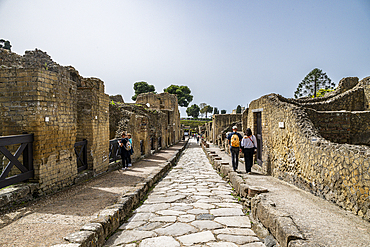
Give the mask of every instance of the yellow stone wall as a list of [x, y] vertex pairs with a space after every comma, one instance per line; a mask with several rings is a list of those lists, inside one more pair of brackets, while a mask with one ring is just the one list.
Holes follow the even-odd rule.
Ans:
[[[247, 126], [253, 126], [252, 131], [256, 132], [256, 111], [261, 112], [262, 124], [262, 171], [284, 180], [325, 199], [333, 202], [369, 220], [370, 216], [370, 195], [369, 191], [370, 185], [370, 151], [369, 146], [345, 144], [341, 144], [324, 139], [309, 117], [306, 110], [312, 104], [308, 101], [304, 103], [287, 99], [275, 94], [271, 94], [262, 97], [250, 103], [247, 116]], [[360, 102], [364, 102], [364, 94], [363, 81], [353, 88], [336, 96], [324, 98], [314, 104], [316, 109], [327, 109], [333, 105], [339, 108], [352, 106], [356, 109], [360, 108]], [[365, 120], [362, 124], [364, 129], [368, 129], [369, 122]], [[281, 127], [279, 123], [283, 123], [285, 127]], [[364, 111], [359, 114], [369, 114]]]
[[51, 190], [57, 189], [71, 184], [77, 173], [76, 166], [76, 158], [73, 146], [76, 139], [77, 124], [76, 123], [77, 118], [76, 105], [76, 93], [77, 87], [75, 82], [66, 77], [51, 71], [40, 69], [13, 69], [0, 69], [0, 104], [1, 114], [0, 135], [4, 136], [21, 134], [26, 132], [34, 134], [34, 141], [33, 148], [35, 176], [34, 180], [38, 182], [40, 186], [40, 193]]
[[[33, 181], [39, 183], [39, 194], [48, 193], [73, 184], [77, 174], [77, 162], [73, 144], [84, 139], [88, 139], [88, 169], [100, 174], [108, 169], [109, 161], [109, 107], [109, 97], [104, 92], [104, 83], [97, 79], [85, 79], [78, 76], [78, 72], [71, 68], [62, 69], [58, 72], [48, 70], [44, 68], [1, 68], [0, 73], [0, 136], [34, 133], [33, 154], [34, 159], [33, 163], [35, 172]], [[85, 87], [81, 87], [81, 79], [85, 85]]]
[[107, 170], [109, 165], [109, 96], [104, 93], [104, 82], [96, 78], [81, 78], [81, 84], [84, 86], [79, 86], [77, 92], [77, 105], [78, 117], [77, 121], [78, 131], [76, 141], [81, 141], [85, 138], [88, 142], [87, 150], [88, 158], [88, 169], [93, 171], [98, 174]]

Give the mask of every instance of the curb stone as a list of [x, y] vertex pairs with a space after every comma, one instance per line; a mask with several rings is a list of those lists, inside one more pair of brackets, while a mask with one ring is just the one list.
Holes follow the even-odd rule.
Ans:
[[134, 187], [133, 192], [129, 192], [119, 198], [117, 203], [107, 207], [99, 212], [98, 217], [81, 227], [80, 231], [75, 232], [70, 234], [63, 239], [70, 243], [53, 245], [50, 247], [100, 247], [104, 245], [105, 239], [117, 230], [120, 224], [124, 222], [125, 218], [130, 215], [130, 212], [139, 205], [140, 201], [145, 197], [151, 187], [169, 171], [171, 167], [175, 165], [180, 156], [187, 146], [188, 140], [184, 143], [183, 147], [178, 150], [175, 155], [162, 164], [159, 165], [160, 167], [149, 175], [143, 182], [139, 183]]
[[[293, 221], [290, 216], [281, 212], [277, 212], [272, 213], [272, 210], [265, 210], [268, 204], [272, 208], [273, 202], [269, 202], [267, 204], [259, 205], [259, 203], [264, 194], [259, 194], [268, 192], [267, 188], [253, 186], [245, 182], [243, 176], [233, 171], [229, 162], [225, 162], [225, 160], [215, 159], [216, 152], [210, 150], [209, 145], [202, 145], [202, 148], [210, 162], [213, 165], [214, 169], [220, 172], [226, 180], [230, 182], [238, 195], [247, 199], [251, 199], [251, 212], [250, 219], [257, 223], [252, 223], [252, 230], [254, 230], [261, 239], [264, 239], [265, 243], [270, 242], [270, 243], [278, 241], [281, 246], [296, 247], [305, 246], [302, 235]], [[261, 222], [259, 220], [261, 216], [269, 218], [269, 221]], [[270, 228], [265, 225], [266, 224], [270, 224]], [[257, 212], [260, 214], [257, 218]], [[290, 243], [291, 241], [291, 245], [287, 245]]]

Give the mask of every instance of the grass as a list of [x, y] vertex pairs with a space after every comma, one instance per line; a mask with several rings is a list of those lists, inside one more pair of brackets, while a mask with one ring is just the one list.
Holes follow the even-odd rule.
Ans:
[[[193, 120], [180, 120], [180, 123], [186, 126], [190, 126], [191, 129], [195, 129], [199, 127], [197, 126], [203, 126], [206, 122], [207, 121]], [[211, 119], [210, 120], [211, 122]]]

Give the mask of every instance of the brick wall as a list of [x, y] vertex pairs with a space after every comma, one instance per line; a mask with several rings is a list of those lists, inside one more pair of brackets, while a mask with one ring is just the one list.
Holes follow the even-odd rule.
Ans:
[[87, 79], [81, 77], [76, 69], [70, 66], [66, 67], [61, 66], [52, 61], [49, 55], [39, 50], [27, 51], [23, 57], [14, 53], [0, 49], [0, 135], [18, 135], [26, 132], [34, 134], [33, 150], [35, 177], [31, 180], [39, 184], [39, 194], [47, 193], [72, 184], [77, 175], [77, 162], [74, 147], [75, 142], [84, 139], [88, 139], [89, 147], [89, 168], [97, 173], [107, 170], [109, 146], [108, 144], [109, 124], [108, 95], [104, 94], [104, 83], [98, 79], [91, 78]]
[[76, 141], [81, 141], [85, 138], [88, 142], [87, 150], [88, 158], [88, 169], [92, 170], [96, 173], [100, 173], [105, 171], [108, 169], [109, 161], [109, 97], [104, 92], [104, 84], [101, 80], [94, 78], [82, 78], [81, 84], [84, 85], [77, 88], [77, 110], [78, 114], [77, 123], [78, 128]]
[[41, 69], [10, 69], [0, 69], [0, 104], [1, 114], [0, 135], [12, 135], [21, 134], [25, 132], [34, 134], [34, 140], [33, 149], [34, 159], [35, 179], [40, 185], [40, 193], [53, 189], [57, 189], [71, 184], [76, 174], [75, 164], [76, 160], [73, 147], [76, 139], [76, 122], [77, 118], [76, 107], [76, 83], [63, 75], [54, 72]]

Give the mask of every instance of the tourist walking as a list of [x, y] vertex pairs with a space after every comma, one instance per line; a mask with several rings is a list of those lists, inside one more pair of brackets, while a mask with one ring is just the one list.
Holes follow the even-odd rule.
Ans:
[[252, 132], [250, 128], [247, 128], [245, 135], [242, 140], [241, 143], [242, 149], [244, 154], [245, 166], [246, 172], [249, 174], [251, 174], [251, 169], [253, 165], [253, 156], [257, 148], [256, 146], [257, 140], [256, 142], [256, 138], [253, 134], [252, 136]]
[[232, 128], [233, 132], [228, 135], [227, 139], [230, 146], [230, 149], [232, 161], [233, 170], [235, 171], [238, 169], [238, 165], [240, 148], [240, 143], [243, 138], [237, 131], [237, 126], [233, 126]]
[[131, 133], [129, 133], [127, 134], [128, 138], [128, 139], [131, 145], [131, 149], [129, 150], [128, 163], [128, 167], [131, 167], [132, 166], [132, 162], [131, 157], [134, 152], [133, 149], [132, 141], [132, 137]]
[[122, 161], [122, 169], [124, 170], [128, 169], [128, 165], [129, 151], [131, 149], [128, 149], [129, 144], [127, 143], [130, 143], [128, 139], [125, 130], [123, 133], [122, 131], [121, 137], [122, 137], [118, 142], [120, 148]]

